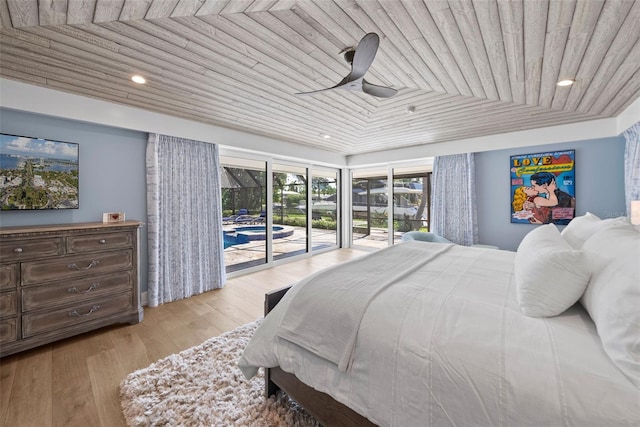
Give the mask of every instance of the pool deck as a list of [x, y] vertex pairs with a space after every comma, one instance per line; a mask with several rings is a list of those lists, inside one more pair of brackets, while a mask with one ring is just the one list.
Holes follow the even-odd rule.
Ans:
[[[234, 266], [239, 264], [255, 262], [265, 259], [266, 250], [266, 245], [264, 240], [257, 240], [242, 244], [234, 245], [224, 250], [224, 258], [226, 266]], [[306, 250], [306, 230], [301, 227], [290, 227], [295, 230], [291, 236], [281, 238], [273, 240], [273, 255], [275, 259], [296, 255]], [[388, 236], [387, 230], [377, 229], [372, 229], [370, 235], [366, 236], [354, 234], [354, 245], [369, 247], [373, 249], [380, 249], [387, 246]], [[336, 230], [312, 229], [312, 240], [314, 248], [320, 248], [330, 246], [336, 244]], [[401, 233], [397, 233], [396, 240], [400, 238]], [[228, 228], [233, 230], [233, 226]], [[231, 270], [237, 270], [236, 267]]]

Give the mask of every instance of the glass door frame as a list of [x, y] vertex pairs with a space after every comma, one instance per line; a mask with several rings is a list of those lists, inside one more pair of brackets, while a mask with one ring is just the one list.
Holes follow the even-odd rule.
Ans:
[[[220, 147], [220, 156], [231, 157], [266, 162], [266, 231], [266, 262], [259, 265], [253, 266], [227, 273], [227, 278], [232, 278], [300, 259], [324, 252], [346, 247], [343, 241], [344, 216], [341, 211], [344, 205], [344, 176], [346, 169], [329, 165], [312, 163], [234, 149], [230, 147]], [[337, 235], [335, 244], [319, 249], [313, 250], [312, 216], [308, 213], [306, 224], [307, 241], [305, 253], [274, 260], [273, 251], [273, 170], [274, 163], [280, 165], [290, 165], [295, 168], [306, 168], [306, 206], [312, 206], [312, 181], [314, 167], [323, 170], [335, 170], [338, 182], [336, 187], [338, 191], [337, 204], [338, 215], [336, 231]]]
[[[347, 172], [348, 179], [343, 179], [343, 198], [345, 199], [343, 211], [345, 218], [343, 239], [346, 247], [369, 251], [375, 251], [376, 249], [368, 246], [360, 245], [354, 242], [353, 235], [353, 216], [352, 212], [353, 202], [353, 187], [354, 173], [358, 175], [371, 173], [373, 177], [379, 177], [386, 176], [387, 184], [387, 216], [387, 246], [392, 246], [394, 243], [394, 196], [393, 192], [394, 174], [395, 169], [423, 169], [420, 173], [424, 172], [429, 174], [433, 169], [433, 158], [428, 158], [417, 161], [390, 163], [383, 165], [353, 168], [349, 168]], [[406, 176], [406, 172], [401, 172], [398, 177]], [[347, 215], [347, 209], [349, 209], [349, 214]]]
[[[353, 228], [354, 224], [353, 217], [353, 180], [362, 177], [357, 175], [365, 175], [361, 178], [367, 178], [386, 177], [386, 193], [387, 206], [386, 210], [387, 214], [387, 231], [393, 228], [393, 215], [388, 213], [392, 212], [393, 204], [393, 195], [392, 188], [387, 183], [392, 182], [392, 169], [391, 165], [382, 165], [384, 166], [361, 168], [355, 168], [349, 169], [349, 179], [346, 184], [349, 190], [343, 191], [348, 199], [347, 205], [350, 213], [345, 217], [347, 225], [344, 230], [348, 230], [347, 237], [348, 247], [368, 251], [374, 251], [381, 248], [378, 248], [357, 244], [353, 237]], [[387, 232], [387, 246], [391, 245], [393, 241], [393, 235]], [[369, 198], [367, 198], [367, 205], [370, 203]], [[345, 213], [347, 208], [343, 208]]]
[[[312, 213], [308, 222], [311, 239], [309, 239], [309, 252], [314, 253], [320, 253], [328, 250], [332, 250], [341, 247], [345, 247], [341, 244], [341, 240], [343, 225], [342, 223], [344, 216], [342, 212], [342, 207], [345, 206], [342, 200], [342, 196], [343, 192], [341, 187], [342, 181], [343, 171], [338, 168], [312, 165], [309, 169], [309, 173], [310, 191], [308, 191], [307, 198], [307, 210]], [[316, 176], [315, 172], [316, 170], [324, 172], [331, 171], [335, 172], [336, 184], [336, 209], [335, 214], [336, 230], [336, 237], [334, 243], [325, 247], [313, 249], [314, 244], [312, 239], [313, 235], [313, 216], [314, 212], [313, 207], [313, 181]]]
[[[277, 259], [273, 259], [275, 265], [286, 259], [307, 256], [311, 251], [311, 242], [312, 238], [311, 233], [311, 226], [309, 204], [311, 190], [310, 175], [311, 166], [307, 164], [302, 164], [298, 162], [276, 159], [275, 157], [271, 163], [272, 167], [272, 171], [271, 176], [273, 181], [274, 172], [277, 173], [284, 168], [286, 174], [293, 174], [297, 172], [286, 172], [288, 166], [292, 170], [302, 170], [296, 175], [303, 176], [306, 182], [305, 187], [305, 203], [306, 207], [305, 218], [305, 240], [304, 253], [288, 256], [283, 256]], [[287, 207], [283, 204], [284, 200], [281, 200], [281, 212], [283, 217]], [[273, 239], [269, 239], [269, 245], [273, 246]], [[278, 166], [278, 171], [274, 171], [273, 165]], [[273, 206], [273, 196], [270, 200]], [[272, 192], [273, 190], [273, 183], [272, 181]], [[301, 184], [293, 184], [297, 186]]]

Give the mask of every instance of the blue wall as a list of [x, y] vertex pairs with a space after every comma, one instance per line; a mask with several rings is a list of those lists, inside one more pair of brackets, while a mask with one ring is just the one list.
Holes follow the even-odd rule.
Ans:
[[602, 218], [618, 217], [626, 215], [624, 188], [624, 157], [625, 141], [623, 136], [616, 137], [504, 150], [476, 153], [475, 157], [476, 169], [476, 189], [478, 216], [479, 243], [495, 245], [502, 249], [516, 250], [523, 237], [537, 226], [526, 224], [511, 224], [510, 219], [510, 209], [511, 197], [509, 163], [511, 155], [537, 153], [575, 149], [575, 169], [576, 215], [583, 215], [588, 211]]
[[[146, 190], [145, 165], [146, 133], [15, 111], [0, 108], [0, 132], [80, 143], [80, 208], [75, 210], [0, 212], [0, 227], [102, 221], [102, 212], [125, 211], [127, 219], [146, 221]], [[625, 215], [623, 156], [625, 140], [621, 137], [476, 153], [476, 188], [480, 243], [495, 245], [503, 249], [515, 250], [526, 233], [534, 229], [536, 225], [510, 224], [510, 202], [509, 163], [510, 155], [576, 149], [576, 202], [577, 216], [589, 211], [603, 218]], [[141, 290], [147, 291], [147, 229], [141, 227], [140, 258]]]
[[[80, 222], [102, 222], [102, 212], [124, 212], [128, 220], [146, 221], [146, 196], [145, 155], [147, 134], [140, 132], [4, 109], [0, 109], [0, 131], [3, 133], [79, 143], [79, 180], [80, 188], [78, 209], [37, 211], [0, 211], [0, 227], [16, 226], [56, 224], [64, 224]], [[140, 230], [140, 286], [142, 291], [147, 291], [147, 232], [144, 226]]]

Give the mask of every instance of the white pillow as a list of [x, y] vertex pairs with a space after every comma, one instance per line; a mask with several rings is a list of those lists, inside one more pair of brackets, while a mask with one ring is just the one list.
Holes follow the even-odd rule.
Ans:
[[527, 234], [518, 247], [514, 267], [517, 298], [521, 309], [524, 314], [531, 317], [546, 317], [558, 315], [574, 304], [582, 295], [588, 283], [590, 276], [586, 255], [581, 251], [575, 250], [561, 237], [560, 233], [554, 224], [548, 224], [539, 227]]
[[611, 359], [619, 368], [636, 386], [640, 388], [640, 232], [629, 223], [619, 222], [612, 226], [598, 232], [585, 242], [583, 249], [591, 261], [593, 276], [580, 301], [588, 312], [595, 324], [605, 350]]
[[585, 215], [573, 218], [569, 223], [561, 232], [562, 237], [575, 249], [580, 249], [586, 240], [599, 231], [615, 223], [625, 219], [624, 217], [616, 218], [601, 219], [597, 216], [589, 212], [588, 211]]

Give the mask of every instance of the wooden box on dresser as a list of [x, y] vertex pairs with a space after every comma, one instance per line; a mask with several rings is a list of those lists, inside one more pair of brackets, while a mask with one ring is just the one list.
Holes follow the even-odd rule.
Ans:
[[140, 300], [138, 264], [138, 246], [140, 221], [127, 221], [119, 223], [89, 223], [24, 227], [8, 227], [0, 229], [0, 357], [116, 323], [139, 323], [144, 316]]

